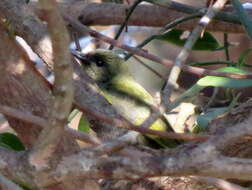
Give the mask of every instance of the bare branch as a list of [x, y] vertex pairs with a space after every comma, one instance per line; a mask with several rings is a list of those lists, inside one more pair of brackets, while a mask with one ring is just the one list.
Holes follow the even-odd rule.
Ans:
[[[70, 6], [68, 10], [73, 17], [79, 19], [83, 25], [110, 25], [123, 24], [125, 17], [125, 13], [127, 6], [125, 5], [109, 3], [95, 3], [87, 4], [83, 2], [78, 2]], [[181, 17], [198, 12], [201, 8], [197, 7], [193, 7], [177, 3], [173, 6], [169, 7], [162, 7], [150, 5], [142, 4], [138, 6], [127, 23], [129, 25], [140, 26], [161, 27]], [[232, 23], [223, 21], [216, 21], [216, 20], [207, 27], [207, 31], [217, 32], [240, 33], [244, 33], [243, 27], [239, 24]], [[197, 24], [198, 20], [194, 20], [182, 23], [178, 26], [175, 27], [186, 30], [192, 30], [195, 25]], [[237, 17], [231, 12], [227, 12], [227, 15], [230, 17], [230, 21], [238, 21]], [[220, 19], [224, 17], [222, 14], [218, 18]], [[202, 10], [202, 16], [204, 13]]]
[[[0, 170], [1, 174], [0, 175], [1, 177], [0, 182], [0, 186], [4, 185], [9, 186], [13, 186], [7, 181], [5, 180], [5, 176], [6, 177], [11, 180], [17, 182], [15, 183], [25, 184], [30, 187], [36, 187], [36, 186], [31, 176], [32, 170], [27, 163], [26, 154], [26, 153], [22, 151], [22, 152], [13, 151], [2, 147], [0, 147]], [[2, 188], [5, 189], [7, 188]]]
[[[127, 13], [126, 11], [127, 14], [124, 21], [118, 30], [114, 38], [115, 40], [119, 40], [118, 39], [120, 36], [125, 26], [126, 27], [127, 27], [127, 23], [131, 16], [134, 11], [137, 7], [143, 0], [136, 0], [127, 10], [126, 8]], [[113, 48], [112, 44], [109, 48], [111, 51]]]
[[121, 156], [99, 157], [93, 152], [86, 150], [77, 155], [74, 155], [66, 158], [61, 162], [56, 171], [51, 174], [51, 178], [46, 181], [50, 184], [53, 184], [69, 178], [85, 177], [91, 179], [107, 178], [120, 179], [128, 179], [135, 180], [149, 177], [160, 176], [186, 176], [191, 175], [210, 176], [226, 178], [234, 178], [238, 179], [251, 180], [252, 167], [251, 166], [252, 160], [248, 159], [231, 158], [223, 157], [205, 151], [200, 154], [194, 154], [192, 150], [198, 147], [185, 147], [184, 148], [162, 153], [160, 151], [155, 154], [151, 154], [147, 155], [142, 152], [142, 157], [140, 152], [137, 156]]
[[46, 28], [33, 12], [29, 10], [25, 2], [26, 1], [8, 0], [4, 0], [0, 2], [0, 13], [1, 21], [6, 20], [5, 24], [10, 32], [11, 33], [15, 34], [24, 38], [38, 55], [46, 62], [51, 69], [53, 66], [52, 49], [52, 45], [50, 39], [46, 36], [47, 32]]
[[57, 147], [63, 133], [63, 129], [67, 120], [68, 115], [72, 106], [73, 95], [72, 72], [72, 68], [70, 54], [68, 50], [68, 47], [70, 43], [70, 39], [63, 20], [57, 7], [56, 0], [42, 0], [40, 1], [42, 9], [47, 16], [47, 21], [53, 47], [54, 59], [54, 70], [55, 80], [53, 88], [54, 100], [53, 105], [51, 109], [51, 114], [49, 118], [49, 125], [44, 128], [41, 133], [31, 152], [30, 157], [30, 162], [38, 169], [44, 168]]
[[[46, 120], [42, 118], [31, 114], [31, 113], [19, 111], [19, 110], [6, 106], [4, 106], [0, 105], [0, 113], [20, 120], [32, 124], [45, 128], [51, 125], [50, 124], [47, 120]], [[67, 135], [79, 140], [92, 144], [97, 145], [101, 143], [99, 139], [93, 136], [91, 136], [80, 131], [79, 131], [72, 129], [67, 126], [66, 125], [64, 129], [67, 134]]]

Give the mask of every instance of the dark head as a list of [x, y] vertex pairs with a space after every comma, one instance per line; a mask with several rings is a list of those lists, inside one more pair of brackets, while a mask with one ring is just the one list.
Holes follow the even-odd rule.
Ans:
[[82, 62], [83, 69], [84, 68], [88, 75], [92, 78], [97, 82], [107, 82], [117, 75], [122, 73], [126, 71], [126, 66], [124, 66], [124, 62], [122, 58], [115, 54], [111, 51], [102, 49], [98, 49], [93, 52], [86, 54], [85, 59], [86, 60]]

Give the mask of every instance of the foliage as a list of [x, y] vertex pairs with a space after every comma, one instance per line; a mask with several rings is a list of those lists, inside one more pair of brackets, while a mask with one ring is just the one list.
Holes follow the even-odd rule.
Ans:
[[25, 150], [25, 147], [24, 146], [17, 136], [11, 133], [1, 133], [0, 136], [0, 146], [11, 149], [18, 151]]
[[[168, 42], [183, 47], [190, 33], [191, 32], [177, 29], [173, 29], [171, 30], [166, 32], [160, 35], [155, 36], [155, 39]], [[203, 36], [199, 39], [197, 41], [193, 47], [192, 50], [209, 51], [213, 51], [219, 48], [220, 48], [220, 44], [218, 42], [213, 36], [213, 35], [207, 32], [205, 32]]]

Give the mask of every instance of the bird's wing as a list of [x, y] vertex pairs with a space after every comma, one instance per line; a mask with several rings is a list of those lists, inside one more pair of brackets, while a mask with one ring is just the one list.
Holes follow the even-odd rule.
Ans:
[[112, 79], [111, 83], [112, 83], [113, 88], [114, 88], [122, 93], [126, 93], [124, 94], [132, 97], [149, 105], [155, 105], [155, 103], [153, 97], [139, 84], [134, 80], [132, 76], [124, 75], [122, 76], [118, 76]]

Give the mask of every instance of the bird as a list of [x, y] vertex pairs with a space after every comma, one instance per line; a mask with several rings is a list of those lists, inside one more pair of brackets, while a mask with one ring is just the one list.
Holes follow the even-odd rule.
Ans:
[[[130, 72], [127, 64], [122, 57], [110, 50], [101, 49], [97, 49], [92, 52], [85, 54], [76, 51], [72, 51], [72, 54], [81, 61], [82, 68], [97, 84], [101, 91], [101, 93], [109, 103], [113, 105], [118, 112], [122, 116], [133, 124], [137, 126], [141, 125], [151, 114], [151, 107], [156, 106], [154, 99], [146, 89], [138, 83], [136, 81]], [[152, 135], [147, 137], [148, 140], [153, 141], [161, 147], [173, 147], [178, 145], [178, 141], [169, 139], [163, 139]], [[168, 122], [163, 119], [157, 119], [150, 127], [150, 129], [163, 131], [167, 131], [169, 128]]]

